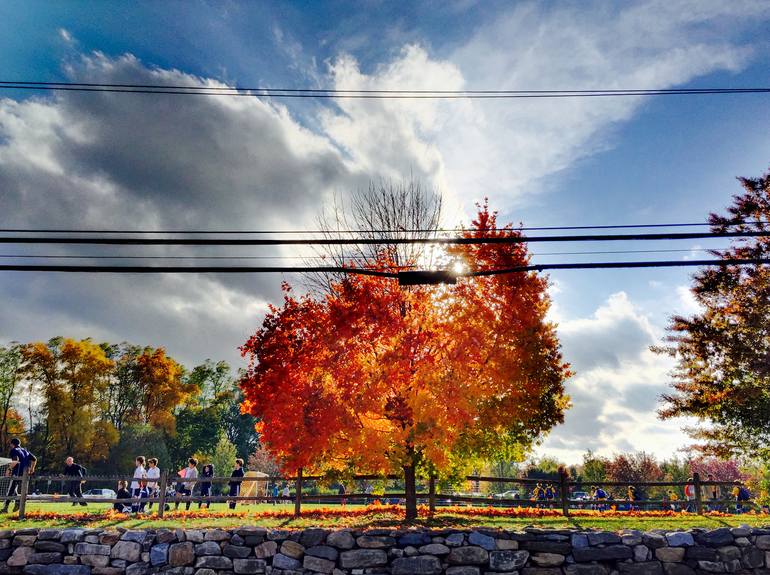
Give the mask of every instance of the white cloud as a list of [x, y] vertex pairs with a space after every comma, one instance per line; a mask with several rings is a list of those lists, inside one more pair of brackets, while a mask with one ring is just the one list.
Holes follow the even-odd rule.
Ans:
[[72, 45], [75, 43], [75, 40], [71, 33], [65, 28], [59, 28], [58, 33], [59, 37], [67, 44]]
[[572, 396], [573, 406], [566, 414], [565, 424], [556, 428], [538, 451], [559, 457], [569, 463], [579, 463], [582, 453], [589, 449], [603, 455], [630, 450], [644, 450], [660, 456], [669, 456], [688, 441], [681, 429], [683, 421], [661, 421], [657, 419], [658, 398], [667, 388], [672, 364], [670, 358], [654, 354], [648, 347], [658, 341], [662, 332], [652, 322], [649, 316], [631, 301], [625, 292], [612, 294], [590, 317], [563, 320], [558, 328], [566, 360], [572, 363], [577, 373], [567, 384], [567, 392]]

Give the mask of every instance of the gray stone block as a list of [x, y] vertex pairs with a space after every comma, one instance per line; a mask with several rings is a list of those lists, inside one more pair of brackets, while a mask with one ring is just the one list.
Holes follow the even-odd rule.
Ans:
[[105, 555], [110, 556], [112, 548], [108, 545], [86, 543], [83, 542], [75, 544], [74, 551], [76, 555]]
[[382, 566], [387, 564], [387, 556], [386, 552], [380, 549], [358, 549], [345, 551], [340, 554], [340, 566], [344, 569], [352, 569], [374, 567]]
[[303, 563], [303, 567], [307, 570], [315, 572], [328, 574], [333, 572], [335, 566], [335, 562], [320, 557], [305, 555]]
[[84, 565], [28, 565], [23, 570], [25, 575], [91, 575], [91, 568]]
[[266, 561], [259, 559], [252, 558], [248, 559], [233, 559], [233, 569], [236, 574], [243, 575], [248, 575], [261, 573], [265, 573], [266, 569]]
[[592, 547], [581, 549], [573, 549], [573, 556], [576, 562], [606, 561], [630, 559], [633, 555], [632, 549], [626, 546], [620, 545], [612, 545], [602, 548]]
[[165, 565], [168, 561], [168, 556], [170, 544], [166, 543], [162, 543], [153, 546], [150, 551], [150, 563], [154, 566], [160, 566]]
[[394, 560], [391, 566], [391, 571], [392, 575], [440, 575], [443, 570], [441, 562], [437, 557], [428, 555], [423, 555], [414, 557], [405, 557]]
[[114, 559], [123, 559], [130, 562], [134, 562], [139, 561], [142, 549], [140, 544], [132, 541], [125, 541], [121, 540], [112, 547], [110, 557]]
[[338, 550], [336, 548], [326, 545], [318, 545], [306, 549], [305, 552], [306, 557], [308, 555], [321, 558], [332, 561], [336, 561], [339, 554]]
[[598, 532], [588, 532], [587, 535], [589, 543], [592, 546], [613, 544], [617, 544], [621, 543], [621, 537], [615, 533], [604, 531]]
[[302, 568], [302, 563], [296, 559], [279, 553], [274, 556], [272, 562], [273, 569], [294, 570], [298, 570]]
[[219, 570], [232, 569], [233, 564], [231, 559], [223, 556], [202, 556], [197, 559], [195, 563], [195, 568], [207, 568]]
[[212, 556], [221, 555], [222, 551], [220, 546], [217, 542], [211, 541], [205, 541], [205, 542], [195, 545], [195, 552], [196, 556]]
[[355, 540], [349, 531], [333, 531], [327, 535], [326, 542], [327, 545], [340, 549], [346, 550], [354, 548]]
[[[525, 550], [497, 550], [489, 553], [488, 561], [490, 569], [497, 571], [510, 571], [517, 570], [525, 566], [529, 558], [529, 552]], [[451, 553], [450, 555], [450, 563], [451, 561]]]

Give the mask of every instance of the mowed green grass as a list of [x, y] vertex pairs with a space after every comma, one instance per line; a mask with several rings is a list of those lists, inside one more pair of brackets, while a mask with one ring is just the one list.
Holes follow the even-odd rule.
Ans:
[[[7, 529], [80, 526], [92, 528], [103, 527], [143, 528], [176, 527], [232, 527], [255, 525], [269, 528], [300, 529], [310, 527], [343, 528], [396, 527], [403, 524], [399, 518], [389, 513], [372, 514], [362, 517], [336, 517], [330, 516], [318, 518], [271, 517], [256, 517], [255, 513], [279, 511], [290, 515], [293, 511], [293, 504], [262, 504], [239, 506], [236, 512], [231, 512], [224, 503], [212, 504], [210, 513], [193, 517], [176, 516], [160, 519], [156, 515], [104, 517], [104, 513], [111, 505], [90, 502], [87, 507], [74, 507], [67, 503], [45, 503], [32, 501], [27, 504], [27, 512], [47, 512], [65, 515], [75, 513], [77, 517], [42, 518], [30, 517], [22, 521], [14, 514], [0, 515], [0, 528]], [[770, 526], [770, 516], [748, 514], [723, 517], [714, 517], [685, 514], [672, 517], [600, 516], [566, 518], [560, 517], [539, 518], [483, 517], [442, 512], [440, 507], [433, 518], [421, 518], [415, 524], [427, 527], [452, 527], [463, 528], [484, 527], [518, 529], [530, 526], [557, 528], [594, 528], [615, 531], [626, 529], [650, 530], [655, 529], [677, 530], [697, 527], [712, 528], [745, 524], [753, 526]], [[323, 508], [339, 509], [339, 505], [304, 504], [303, 510], [311, 511]], [[361, 509], [356, 505], [347, 505], [348, 510]], [[197, 504], [193, 504], [190, 511], [197, 511]]]

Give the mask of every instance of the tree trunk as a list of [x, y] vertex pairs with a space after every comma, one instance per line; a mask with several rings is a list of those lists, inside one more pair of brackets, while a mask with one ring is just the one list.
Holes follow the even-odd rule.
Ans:
[[405, 480], [406, 518], [406, 522], [414, 522], [417, 518], [417, 499], [416, 490], [415, 465], [403, 467]]

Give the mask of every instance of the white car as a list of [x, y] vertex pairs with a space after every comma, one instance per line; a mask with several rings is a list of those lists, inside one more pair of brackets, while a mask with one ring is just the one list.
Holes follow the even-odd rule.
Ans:
[[91, 499], [116, 499], [117, 495], [115, 491], [111, 489], [91, 489], [83, 493], [84, 498]]
[[520, 496], [518, 490], [510, 490], [500, 493], [493, 494], [493, 498], [504, 499], [519, 499]]

